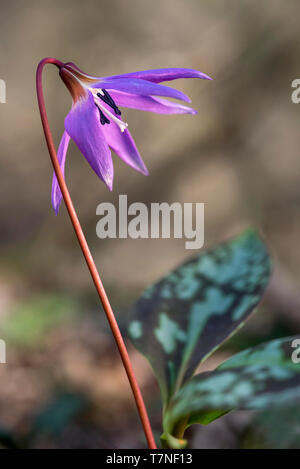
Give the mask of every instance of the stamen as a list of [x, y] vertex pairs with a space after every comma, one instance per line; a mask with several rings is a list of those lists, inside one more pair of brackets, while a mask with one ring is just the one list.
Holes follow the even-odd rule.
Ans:
[[121, 112], [114, 101], [111, 97], [109, 93], [104, 89], [100, 89], [99, 91], [100, 91], [97, 95], [101, 100], [107, 104], [114, 110], [117, 115], [121, 115]]
[[112, 121], [118, 125], [122, 133], [125, 131], [128, 126], [128, 124], [119, 119], [111, 112], [104, 106], [102, 105], [97, 92], [96, 94], [95, 89], [93, 93], [94, 97], [94, 101], [99, 110], [99, 112], [100, 110], [108, 122], [104, 121], [103, 116], [102, 118], [100, 113], [100, 121], [103, 126], [105, 123], [109, 123], [109, 121], [106, 116], [108, 116], [110, 120], [111, 121]]
[[98, 108], [100, 116], [100, 122], [102, 125], [109, 124], [110, 124], [110, 122], [104, 114], [100, 108]]
[[117, 115], [121, 115], [121, 112], [112, 98], [108, 92], [104, 89], [102, 90], [106, 98], [110, 101], [111, 105], [112, 109], [113, 108]]

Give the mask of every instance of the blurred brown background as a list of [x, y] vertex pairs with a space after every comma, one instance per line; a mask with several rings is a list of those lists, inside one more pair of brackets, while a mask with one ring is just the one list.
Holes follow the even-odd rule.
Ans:
[[[232, 349], [239, 349], [257, 340], [300, 331], [298, 286], [300, 281], [300, 224], [299, 211], [300, 195], [299, 118], [300, 108], [291, 101], [291, 81], [300, 77], [299, 4], [298, 0], [263, 2], [256, 0], [151, 0], [114, 0], [58, 1], [13, 0], [1, 3], [0, 28], [0, 78], [6, 80], [7, 104], [0, 104], [1, 225], [0, 236], [0, 337], [7, 342], [7, 365], [0, 365], [0, 432], [8, 446], [85, 448], [96, 447], [144, 447], [144, 441], [122, 368], [64, 207], [56, 218], [50, 204], [52, 170], [42, 132], [35, 94], [35, 70], [40, 59], [47, 56], [74, 62], [89, 74], [110, 75], [151, 68], [180, 67], [196, 68], [212, 76], [214, 81], [184, 80], [172, 84], [192, 97], [192, 106], [199, 111], [198, 116], [165, 116], [129, 110], [124, 115], [150, 173], [148, 179], [132, 170], [114, 155], [115, 169], [114, 191], [111, 195], [91, 170], [74, 144], [68, 154], [66, 177], [75, 204], [122, 329], [126, 331], [127, 311], [132, 302], [146, 286], [193, 253], [185, 250], [184, 240], [99, 240], [96, 236], [96, 206], [103, 201], [117, 202], [119, 194], [128, 194], [128, 202], [205, 202], [205, 248], [221, 241], [251, 224], [258, 225], [266, 237], [276, 263], [274, 279], [260, 314], [250, 321], [244, 333], [232, 343]], [[224, 432], [219, 422], [206, 429], [194, 429], [194, 445], [200, 447], [279, 446], [252, 433], [250, 413], [221, 424], [233, 426], [231, 441], [224, 440]], [[70, 104], [70, 98], [54, 67], [47, 67], [44, 79], [49, 117], [55, 140], [59, 141]], [[130, 352], [158, 434], [160, 430], [160, 411], [157, 387], [146, 362], [130, 347]], [[293, 432], [285, 446], [297, 446], [298, 437]], [[211, 366], [231, 352], [225, 349], [213, 360]]]

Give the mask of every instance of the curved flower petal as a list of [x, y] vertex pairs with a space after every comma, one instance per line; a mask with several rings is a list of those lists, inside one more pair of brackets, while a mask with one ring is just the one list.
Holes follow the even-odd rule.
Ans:
[[65, 120], [65, 128], [67, 132], [74, 141], [93, 169], [99, 177], [107, 186], [111, 191], [113, 182], [113, 165], [110, 151], [106, 142], [103, 129], [100, 123], [99, 112], [97, 107], [94, 102], [93, 96], [89, 91], [86, 99], [79, 100], [72, 108]]
[[[62, 136], [59, 146], [57, 156], [63, 175], [65, 171], [65, 166], [66, 156], [69, 144], [70, 137], [65, 130]], [[52, 182], [52, 189], [51, 198], [53, 207], [55, 211], [56, 215], [58, 215], [59, 208], [62, 200], [62, 194], [54, 171]]]
[[125, 107], [151, 112], [162, 114], [197, 114], [197, 111], [193, 109], [178, 103], [172, 102], [165, 99], [156, 97], [141, 95], [135, 95], [119, 91], [110, 91], [111, 96], [117, 105], [121, 107]]
[[119, 128], [115, 123], [111, 122], [110, 125], [104, 126], [104, 132], [106, 140], [110, 148], [127, 164], [138, 171], [145, 175], [149, 174], [147, 169], [140, 155], [133, 139], [130, 133], [127, 129], [122, 133]]
[[199, 78], [208, 80], [212, 80], [209, 76], [199, 71], [193, 69], [181, 68], [166, 68], [162, 69], [158, 69], [150, 70], [135, 72], [113, 76], [103, 78], [106, 80], [125, 78], [134, 78], [146, 80], [156, 83], [178, 79], [185, 78]]
[[139, 95], [148, 95], [161, 96], [173, 98], [189, 102], [191, 101], [190, 98], [183, 93], [173, 88], [139, 79], [131, 78], [129, 79], [124, 78], [120, 79], [104, 79], [98, 83], [92, 84], [92, 87], [97, 88], [103, 88], [109, 91], [112, 90], [116, 90]]

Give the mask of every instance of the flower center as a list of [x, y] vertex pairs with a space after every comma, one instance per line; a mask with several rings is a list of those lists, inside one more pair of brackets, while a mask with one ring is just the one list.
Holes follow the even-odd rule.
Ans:
[[99, 110], [100, 117], [100, 121], [101, 125], [110, 124], [110, 120], [116, 123], [119, 127], [122, 133], [129, 125], [117, 117], [102, 104], [102, 102], [106, 104], [113, 109], [113, 110], [117, 115], [121, 116], [121, 112], [114, 101], [110, 95], [105, 89], [101, 89], [89, 88], [89, 89], [93, 95], [95, 104]]

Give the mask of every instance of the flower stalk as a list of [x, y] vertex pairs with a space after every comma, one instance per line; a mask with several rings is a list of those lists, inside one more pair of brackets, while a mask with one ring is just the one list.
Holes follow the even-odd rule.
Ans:
[[149, 449], [156, 449], [156, 446], [150, 422], [141, 392], [135, 376], [128, 352], [106, 293], [96, 266], [80, 224], [77, 214], [71, 199], [58, 159], [51, 132], [47, 116], [42, 85], [42, 75], [43, 69], [46, 64], [51, 64], [61, 69], [64, 64], [59, 60], [52, 58], [45, 58], [39, 63], [36, 74], [36, 79], [37, 95], [42, 124], [48, 149], [54, 170], [64, 201], [78, 241], [100, 299], [121, 357], [134, 397]]

